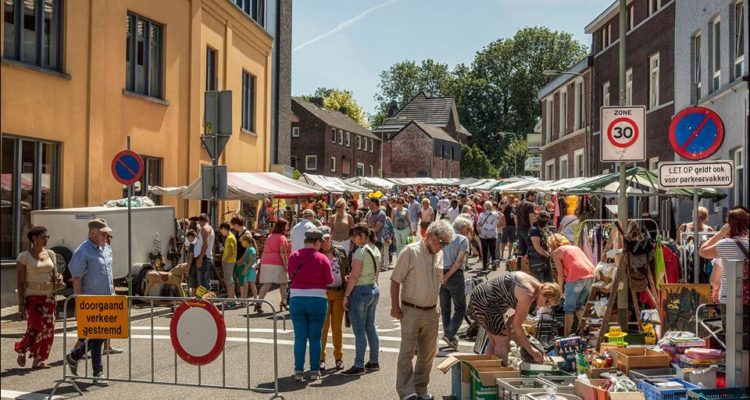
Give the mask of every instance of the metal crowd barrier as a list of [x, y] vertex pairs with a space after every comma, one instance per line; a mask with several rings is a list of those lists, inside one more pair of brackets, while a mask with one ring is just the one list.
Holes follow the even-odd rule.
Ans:
[[[82, 396], [83, 392], [78, 385], [77, 381], [93, 382], [97, 380], [116, 382], [158, 384], [166, 384], [180, 386], [248, 390], [260, 393], [272, 393], [271, 399], [285, 399], [279, 393], [278, 364], [278, 312], [272, 303], [264, 299], [238, 299], [216, 298], [204, 299], [218, 307], [226, 325], [225, 310], [224, 304], [237, 303], [241, 304], [247, 315], [251, 315], [251, 306], [258, 304], [270, 306], [273, 322], [273, 388], [265, 388], [251, 385], [250, 318], [246, 317], [245, 329], [246, 333], [244, 342], [246, 365], [246, 385], [241, 386], [237, 385], [227, 384], [226, 355], [228, 341], [225, 341], [220, 357], [214, 363], [221, 362], [221, 384], [213, 384], [202, 382], [202, 366], [193, 366], [179, 359], [175, 351], [172, 365], [174, 372], [174, 379], [166, 380], [160, 380], [156, 378], [154, 349], [154, 303], [169, 302], [173, 310], [181, 303], [192, 298], [185, 297], [134, 296], [128, 298], [128, 350], [122, 353], [127, 355], [127, 377], [118, 377], [110, 376], [110, 353], [102, 354], [102, 362], [104, 370], [104, 377], [96, 378], [89, 374], [89, 362], [88, 341], [84, 342], [85, 350], [83, 359], [79, 361], [79, 366], [83, 364], [85, 373], [78, 375], [71, 374], [65, 361], [68, 353], [67, 345], [68, 327], [67, 321], [68, 315], [68, 302], [73, 299], [88, 297], [84, 295], [72, 295], [65, 300], [64, 307], [62, 359], [63, 363], [62, 379], [57, 382], [46, 399], [51, 400], [56, 393], [61, 384], [68, 383]], [[149, 377], [141, 378], [145, 372], [139, 371], [134, 376], [133, 367], [133, 348], [132, 344], [133, 326], [131, 318], [131, 312], [134, 301], [149, 303], [150, 311], [150, 368], [146, 373]], [[178, 366], [181, 362], [186, 369], [197, 367], [197, 384], [178, 380]], [[166, 345], [171, 349], [173, 344]], [[71, 334], [76, 335], [74, 330]]]

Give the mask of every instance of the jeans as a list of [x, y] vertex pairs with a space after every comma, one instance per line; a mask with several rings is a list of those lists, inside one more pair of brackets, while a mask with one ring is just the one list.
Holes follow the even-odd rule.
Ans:
[[519, 253], [520, 256], [525, 256], [528, 252], [528, 246], [527, 242], [528, 238], [528, 234], [530, 227], [522, 227], [518, 226], [516, 230], [516, 235], [518, 243]]
[[[444, 332], [444, 336], [449, 339], [454, 339], [462, 323], [465, 314], [466, 306], [466, 301], [464, 275], [463, 270], [459, 269], [452, 275], [444, 285], [441, 285], [439, 294], [441, 314]], [[455, 311], [451, 316], [451, 302]]]
[[83, 358], [87, 350], [91, 353], [92, 366], [94, 375], [103, 371], [102, 360], [102, 346], [105, 340], [106, 339], [79, 339], [80, 343], [79, 347], [72, 350], [70, 355], [73, 360], [77, 361]]
[[198, 276], [198, 284], [203, 286], [210, 291], [211, 288], [209, 279], [209, 275], [210, 271], [211, 261], [204, 257], [202, 264], [197, 264], [197, 258], [196, 261], [196, 268]]
[[493, 262], [497, 258], [496, 253], [496, 238], [490, 238], [488, 239], [484, 238], [480, 238], [482, 249], [482, 257], [483, 269], [487, 269], [488, 265], [488, 257], [491, 257], [489, 263]]
[[563, 308], [565, 313], [572, 313], [578, 310], [583, 310], [591, 290], [591, 286], [593, 283], [593, 278], [587, 278], [564, 283], [564, 302]]
[[356, 286], [352, 292], [349, 299], [349, 315], [353, 332], [355, 336], [355, 353], [354, 366], [360, 368], [364, 368], [364, 357], [366, 348], [369, 343], [370, 349], [370, 357], [369, 361], [372, 363], [378, 363], [379, 351], [379, 340], [375, 325], [375, 319], [376, 309], [379, 298], [379, 287], [372, 284]]
[[318, 371], [322, 347], [321, 340], [322, 328], [327, 315], [328, 299], [320, 297], [311, 297], [295, 296], [290, 298], [290, 313], [293, 324], [294, 334], [294, 368], [295, 372], [299, 372], [304, 371], [305, 353], [307, 342], [309, 342], [310, 370]]

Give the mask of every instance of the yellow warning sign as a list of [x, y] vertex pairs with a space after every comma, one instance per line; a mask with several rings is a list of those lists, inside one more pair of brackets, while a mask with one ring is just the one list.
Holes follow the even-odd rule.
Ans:
[[76, 298], [76, 314], [78, 338], [96, 339], [127, 338], [129, 334], [128, 313], [128, 300], [127, 296], [121, 296], [114, 295], [110, 296], [81, 296]]

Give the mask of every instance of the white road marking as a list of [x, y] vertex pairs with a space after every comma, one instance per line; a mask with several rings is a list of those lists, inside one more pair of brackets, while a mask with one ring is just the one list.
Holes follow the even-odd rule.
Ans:
[[[0, 398], [5, 399], [31, 400], [38, 400], [47, 399], [48, 395], [41, 393], [33, 393], [2, 389], [0, 392]], [[64, 399], [66, 397], [60, 396], [55, 396], [51, 398], [54, 400]]]

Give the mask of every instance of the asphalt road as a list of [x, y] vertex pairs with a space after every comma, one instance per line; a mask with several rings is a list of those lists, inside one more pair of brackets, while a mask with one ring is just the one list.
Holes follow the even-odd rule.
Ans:
[[[114, 346], [126, 349], [125, 353], [109, 356], [109, 374], [111, 378], [145, 381], [150, 383], [111, 382], [107, 387], [93, 386], [85, 380], [78, 381], [87, 399], [177, 399], [205, 397], [215, 399], [268, 399], [273, 395], [246, 390], [248, 386], [268, 390], [273, 388], [273, 319], [270, 313], [246, 315], [245, 309], [226, 311], [227, 340], [224, 353], [214, 362], [201, 368], [188, 364], [177, 357], [170, 341], [169, 333], [170, 313], [133, 322], [130, 344], [127, 339], [112, 340]], [[395, 391], [396, 365], [400, 340], [399, 321], [390, 317], [390, 298], [388, 293], [390, 272], [380, 274], [381, 295], [377, 311], [376, 324], [380, 338], [380, 360], [381, 370], [358, 377], [344, 377], [329, 369], [320, 381], [299, 383], [292, 379], [293, 349], [293, 330], [287, 313], [282, 313], [278, 322], [278, 360], [279, 394], [286, 399], [332, 399], [356, 397], [367, 399], [393, 399], [398, 397]], [[51, 369], [45, 370], [31, 370], [27, 368], [17, 367], [13, 344], [18, 339], [2, 334], [0, 385], [2, 398], [35, 399], [45, 398], [62, 376], [63, 333], [57, 333], [50, 358]], [[433, 368], [429, 390], [437, 399], [450, 394], [450, 377]], [[354, 338], [350, 328], [344, 328], [344, 361], [347, 369], [353, 361]], [[70, 385], [64, 382], [56, 393], [63, 398], [78, 395]], [[433, 365], [439, 364], [449, 352], [438, 342], [439, 353]], [[233, 386], [239, 389], [212, 388], [187, 386], [198, 384], [200, 378], [201, 385]], [[460, 342], [460, 352], [471, 352], [473, 343]], [[274, 291], [267, 298], [275, 304], [279, 302], [278, 292]], [[68, 332], [68, 349], [75, 341], [75, 332]], [[334, 362], [329, 339], [329, 366]], [[79, 364], [79, 374], [83, 375], [84, 361]], [[247, 345], [248, 326], [250, 339], [249, 350]], [[481, 265], [473, 265], [473, 270], [481, 269]]]

